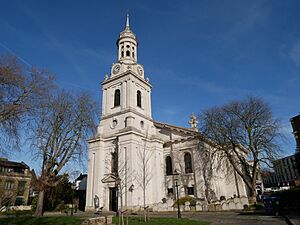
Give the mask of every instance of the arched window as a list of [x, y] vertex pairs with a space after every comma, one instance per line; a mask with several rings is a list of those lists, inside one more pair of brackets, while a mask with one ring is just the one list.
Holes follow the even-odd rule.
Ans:
[[185, 173], [191, 173], [193, 172], [192, 165], [192, 161], [191, 154], [189, 153], [185, 153], [184, 157], [185, 167]]
[[172, 175], [173, 174], [172, 159], [170, 156], [167, 156], [166, 159], [166, 175]]
[[126, 52], [126, 56], [130, 56], [130, 51], [128, 49]]
[[132, 52], [132, 56], [134, 59], [134, 52]]
[[141, 92], [139, 89], [137, 92], [137, 106], [140, 107], [141, 107]]
[[[121, 57], [124, 57], [124, 46], [121, 46]], [[122, 42], [121, 44], [123, 44]]]
[[111, 166], [111, 173], [116, 174], [117, 174], [118, 170], [118, 157], [116, 152], [112, 152], [111, 155], [112, 155]]
[[114, 107], [119, 106], [120, 106], [120, 90], [118, 89], [115, 90], [114, 99]]

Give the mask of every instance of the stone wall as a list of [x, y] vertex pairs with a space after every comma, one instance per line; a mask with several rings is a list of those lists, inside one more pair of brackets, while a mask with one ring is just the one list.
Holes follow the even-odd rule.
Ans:
[[3, 209], [2, 207], [0, 211], [9, 211], [13, 210], [16, 211], [31, 210], [31, 205], [23, 205], [19, 206], [11, 206], [5, 207], [4, 205]]
[[[185, 205], [181, 205], [180, 208], [181, 211], [194, 211], [192, 210], [199, 211], [217, 211], [236, 210], [240, 210], [244, 209], [244, 205], [249, 205], [248, 198], [246, 197], [242, 197], [240, 198], [232, 198], [225, 200], [221, 201], [217, 201], [213, 203], [208, 204], [206, 201], [196, 201], [196, 206], [192, 206], [191, 207], [190, 202], [186, 202]], [[160, 212], [175, 211], [178, 209], [173, 207], [174, 203], [172, 199], [168, 199], [165, 203], [158, 203], [153, 206], [153, 211], [156, 212]]]
[[114, 216], [106, 216], [104, 217], [104, 216], [102, 217], [90, 218], [82, 222], [82, 225], [114, 225], [112, 221], [112, 217]]

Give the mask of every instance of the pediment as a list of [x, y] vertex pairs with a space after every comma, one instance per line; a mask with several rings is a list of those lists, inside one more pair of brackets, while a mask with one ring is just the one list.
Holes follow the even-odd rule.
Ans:
[[106, 174], [104, 178], [101, 180], [103, 184], [104, 183], [109, 183], [116, 182], [116, 178], [117, 179], [115, 175], [113, 174]]
[[200, 133], [189, 128], [186, 128], [177, 126], [164, 123], [158, 122], [159, 121], [154, 121], [154, 124], [156, 128], [160, 129], [160, 132], [164, 133], [169, 133], [171, 132], [178, 135], [183, 137], [192, 136], [199, 134]]

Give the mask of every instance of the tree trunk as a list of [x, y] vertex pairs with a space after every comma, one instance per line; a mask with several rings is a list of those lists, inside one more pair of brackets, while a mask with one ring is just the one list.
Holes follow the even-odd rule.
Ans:
[[144, 213], [144, 222], [146, 223], [147, 222], [146, 207], [146, 198], [145, 200], [146, 196], [146, 192], [145, 194], [146, 191], [144, 187], [143, 194], [143, 199]]
[[37, 216], [43, 216], [43, 210], [44, 196], [45, 192], [46, 191], [43, 190], [39, 191], [38, 200], [38, 201], [35, 213], [34, 215]]
[[249, 204], [255, 204], [257, 202], [256, 195], [256, 191], [255, 186], [253, 190], [253, 186], [251, 191], [250, 189], [250, 196], [248, 197], [249, 201]]

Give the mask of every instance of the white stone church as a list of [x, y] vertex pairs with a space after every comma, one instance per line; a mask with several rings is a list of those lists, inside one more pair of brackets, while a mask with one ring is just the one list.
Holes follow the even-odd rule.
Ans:
[[145, 205], [151, 208], [159, 204], [165, 199], [176, 199], [176, 183], [179, 190], [179, 197], [189, 196], [209, 202], [223, 198], [227, 199], [234, 196], [247, 196], [246, 186], [241, 179], [235, 173], [223, 166], [224, 160], [208, 160], [211, 148], [209, 142], [198, 132], [196, 118], [192, 115], [189, 122], [190, 128], [181, 127], [156, 121], [152, 118], [151, 107], [151, 91], [152, 87], [149, 80], [145, 75], [144, 66], [138, 63], [138, 42], [129, 25], [129, 19], [127, 15], [125, 30], [121, 32], [117, 41], [118, 55], [118, 61], [112, 64], [110, 76], [106, 75], [102, 83], [102, 116], [95, 137], [88, 141], [89, 145], [88, 178], [86, 200], [86, 210], [94, 210], [96, 201], [96, 207], [109, 211], [116, 211], [119, 207], [141, 209]]

